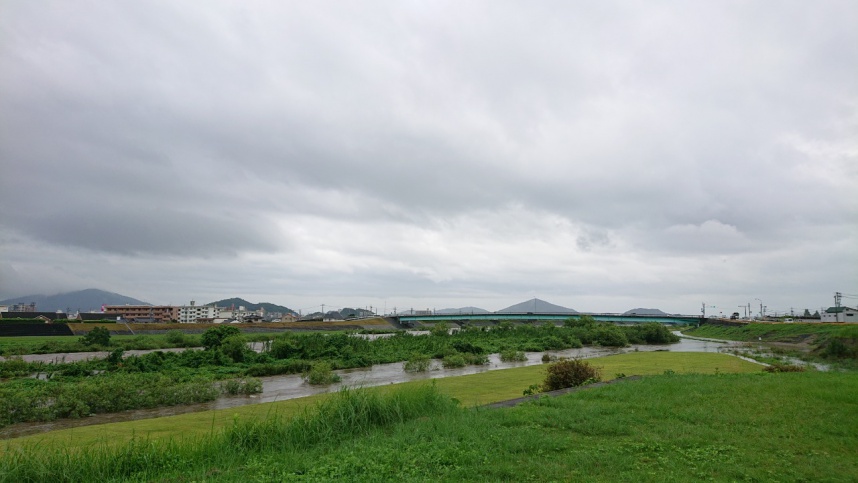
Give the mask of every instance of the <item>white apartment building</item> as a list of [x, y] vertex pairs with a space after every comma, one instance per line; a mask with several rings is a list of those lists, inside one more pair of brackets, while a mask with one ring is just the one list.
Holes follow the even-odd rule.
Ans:
[[220, 317], [220, 310], [218, 307], [204, 306], [196, 306], [194, 301], [191, 301], [190, 305], [178, 307], [178, 321], [181, 323], [195, 323], [200, 319], [206, 319], [207, 322]]

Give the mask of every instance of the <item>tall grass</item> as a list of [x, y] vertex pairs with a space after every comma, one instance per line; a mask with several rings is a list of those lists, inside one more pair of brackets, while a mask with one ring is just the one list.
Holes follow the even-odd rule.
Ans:
[[421, 417], [451, 413], [457, 409], [457, 402], [440, 393], [433, 383], [383, 394], [376, 391], [344, 389], [315, 407], [291, 419], [273, 415], [265, 419], [235, 420], [232, 425], [224, 430], [201, 437], [184, 439], [152, 440], [137, 438], [122, 446], [101, 445], [76, 451], [32, 446], [6, 452], [0, 460], [0, 481], [28, 482], [45, 481], [59, 482], [96, 481], [135, 479], [147, 480], [172, 471], [228, 464], [265, 451], [298, 451], [325, 444], [337, 444], [347, 438], [368, 434], [377, 429]]

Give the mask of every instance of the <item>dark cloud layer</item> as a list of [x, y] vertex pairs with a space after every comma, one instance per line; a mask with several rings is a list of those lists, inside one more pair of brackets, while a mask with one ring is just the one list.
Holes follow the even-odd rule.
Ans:
[[[223, 278], [239, 281], [210, 291], [224, 294], [272, 292], [299, 299], [366, 290], [366, 297], [408, 296], [398, 288], [413, 287], [412, 297], [455, 297], [481, 286], [486, 300], [533, 292], [597, 295], [577, 281], [583, 276], [604, 292], [623, 289], [629, 298], [645, 297], [653, 277], [685, 300], [731, 291], [737, 280], [725, 276], [716, 287], [670, 282], [686, 276], [698, 280], [714, 271], [781, 273], [782, 265], [834, 275], [813, 278], [783, 298], [815, 299], [858, 281], [841, 263], [819, 266], [807, 244], [856, 241], [856, 155], [858, 47], [855, 6], [847, 1], [695, 4], [670, 2], [656, 4], [549, 2], [525, 6], [515, 2], [203, 3], [148, 2], [44, 2], [5, 3], [0, 16], [0, 154], [3, 166], [0, 224], [6, 232], [67, 253], [70, 266], [80, 253], [148, 259], [154, 275], [182, 260], [218, 258]], [[18, 276], [37, 270], [40, 260], [7, 239], [3, 255]], [[240, 274], [248, 259], [281, 274], [269, 282]], [[339, 273], [343, 268], [356, 277], [336, 289], [309, 274]], [[761, 279], [740, 289], [758, 293], [780, 291]], [[79, 280], [122, 280], [118, 274], [82, 273]], [[182, 294], [196, 291], [203, 276], [190, 273]], [[846, 243], [838, 258], [855, 261], [857, 252]], [[728, 257], [727, 269], [710, 267], [717, 257]], [[624, 270], [628, 288], [613, 275]], [[149, 297], [169, 296], [152, 288]]]

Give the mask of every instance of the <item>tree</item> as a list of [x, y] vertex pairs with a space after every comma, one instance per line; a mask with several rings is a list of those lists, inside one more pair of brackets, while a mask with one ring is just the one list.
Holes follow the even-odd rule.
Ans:
[[221, 347], [222, 352], [233, 360], [233, 362], [243, 362], [245, 359], [245, 355], [249, 350], [247, 346], [247, 341], [245, 337], [239, 334], [240, 335], [231, 335], [222, 340]]
[[612, 324], [604, 324], [597, 327], [595, 339], [601, 346], [622, 347], [628, 345], [628, 340], [624, 332], [619, 327]]
[[805, 309], [802, 317], [809, 318], [811, 317], [811, 313], [810, 313], [809, 309]]
[[202, 335], [202, 343], [205, 349], [207, 350], [220, 347], [225, 339], [231, 336], [240, 335], [240, 331], [238, 328], [226, 325], [221, 325], [207, 329]]

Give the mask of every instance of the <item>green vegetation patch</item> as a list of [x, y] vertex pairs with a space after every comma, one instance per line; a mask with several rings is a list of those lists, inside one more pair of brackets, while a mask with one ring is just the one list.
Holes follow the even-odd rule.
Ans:
[[710, 338], [741, 341], [756, 341], [760, 339], [769, 342], [801, 342], [815, 339], [820, 336], [827, 336], [844, 329], [844, 324], [824, 324], [820, 323], [804, 324], [785, 323], [781, 324], [771, 323], [751, 323], [740, 325], [704, 324], [699, 327], [684, 331], [686, 335]]
[[[316, 395], [311, 397], [211, 411], [185, 414], [159, 418], [74, 428], [12, 439], [6, 442], [11, 449], [34, 444], [43, 447], [83, 448], [101, 444], [116, 444], [126, 442], [135, 436], [155, 439], [171, 437], [187, 437], [206, 434], [232, 424], [233, 418], [274, 417], [290, 417], [317, 403], [329, 395]], [[616, 374], [636, 375], [657, 375], [665, 372], [711, 374], [760, 372], [762, 366], [725, 354], [703, 353], [637, 352], [587, 360], [593, 365], [600, 368], [606, 380], [613, 379]], [[434, 380], [441, 392], [459, 400], [463, 407], [470, 407], [518, 398], [528, 386], [542, 383], [546, 376], [546, 365], [535, 365]], [[408, 383], [376, 387], [368, 390], [384, 392], [397, 388], [423, 384], [422, 380]]]

